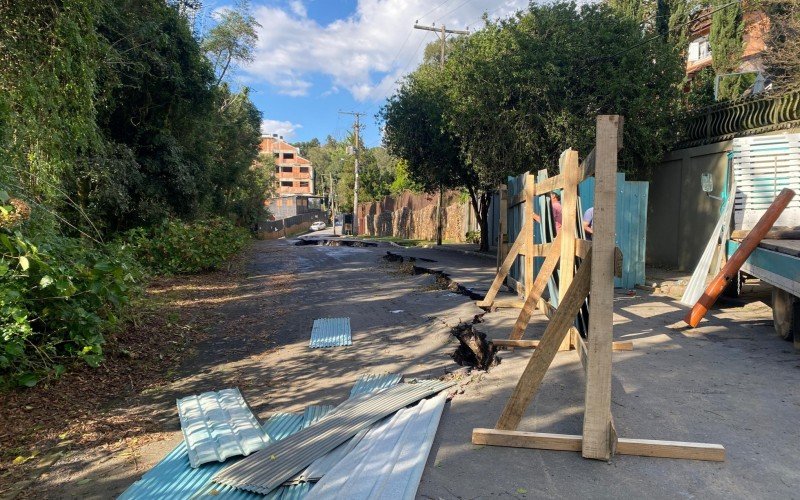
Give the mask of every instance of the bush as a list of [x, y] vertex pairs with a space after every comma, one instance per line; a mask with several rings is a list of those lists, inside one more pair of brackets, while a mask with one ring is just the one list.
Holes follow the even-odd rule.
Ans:
[[476, 244], [480, 244], [481, 232], [479, 231], [466, 231], [465, 236], [466, 242]]
[[129, 231], [124, 238], [132, 247], [139, 261], [153, 272], [167, 274], [192, 273], [219, 269], [229, 258], [240, 250], [250, 238], [249, 232], [244, 228], [238, 227], [225, 218], [213, 219], [188, 223], [176, 220], [171, 220], [150, 228], [142, 228]]
[[0, 231], [0, 384], [33, 386], [45, 375], [59, 376], [65, 369], [67, 361], [77, 358], [95, 367], [102, 361], [103, 334], [116, 324], [119, 315], [142, 279], [143, 275], [129, 248], [123, 246], [95, 244], [88, 240], [49, 234], [34, 241], [19, 231], [19, 220], [12, 224], [9, 214], [25, 212], [6, 200], [2, 203]]

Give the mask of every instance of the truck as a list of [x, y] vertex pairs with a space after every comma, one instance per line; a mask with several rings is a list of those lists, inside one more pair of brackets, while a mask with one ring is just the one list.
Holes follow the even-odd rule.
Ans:
[[[784, 188], [790, 188], [797, 194], [772, 228], [784, 230], [776, 233], [782, 239], [763, 239], [741, 268], [739, 277], [732, 285], [735, 295], [746, 276], [751, 276], [772, 287], [772, 311], [776, 333], [785, 340], [794, 342], [795, 349], [800, 349], [800, 238], [796, 235], [800, 234], [800, 134], [784, 133], [780, 134], [737, 138], [733, 140], [733, 149], [729, 156], [729, 178], [733, 182], [726, 182], [726, 198], [734, 194], [732, 230], [724, 232], [723, 247], [725, 256], [729, 257], [738, 249], [741, 239], [755, 224], [780, 191]], [[729, 193], [732, 186], [736, 193]]]

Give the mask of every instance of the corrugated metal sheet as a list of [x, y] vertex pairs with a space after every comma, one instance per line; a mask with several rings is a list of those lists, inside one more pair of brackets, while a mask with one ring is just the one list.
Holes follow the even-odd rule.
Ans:
[[[123, 500], [140, 500], [205, 498], [228, 499], [245, 499], [249, 500], [264, 497], [249, 492], [210, 482], [212, 477], [224, 467], [224, 463], [209, 463], [193, 469], [189, 464], [188, 451], [185, 442], [181, 442], [176, 448], [124, 492], [119, 498]], [[274, 441], [278, 441], [300, 430], [303, 423], [303, 415], [280, 413], [271, 417], [263, 427], [264, 432]]]
[[[800, 190], [800, 134], [775, 134], [777, 135], [735, 138], [733, 144], [733, 173], [737, 186], [735, 200], [735, 229], [751, 229], [783, 188], [789, 188], [796, 191]], [[795, 196], [774, 225], [794, 227], [800, 224], [800, 198]]]
[[182, 431], [187, 445], [189, 460], [193, 468], [205, 463], [217, 461], [221, 462], [230, 457], [241, 455], [248, 455], [264, 447], [269, 443], [269, 439], [250, 410], [238, 389], [234, 388], [191, 396], [177, 400], [177, 404]]
[[386, 373], [384, 374], [369, 374], [361, 375], [351, 390], [350, 397], [360, 394], [372, 392], [398, 384], [403, 376], [396, 374]]
[[410, 500], [414, 498], [427, 460], [446, 400], [446, 394], [441, 394], [412, 407], [401, 410], [370, 429], [357, 446], [321, 479], [308, 495], [308, 499], [330, 499], [353, 500], [363, 499]]
[[307, 407], [304, 411], [302, 428], [304, 429], [312, 425], [324, 417], [335, 408], [333, 405], [316, 405]]
[[321, 348], [352, 345], [350, 321], [350, 318], [321, 318], [314, 320], [309, 346], [312, 348]]
[[266, 448], [227, 467], [217, 474], [213, 480], [219, 483], [258, 493], [267, 494], [312, 463], [315, 459], [324, 455], [357, 434], [361, 430], [388, 415], [414, 402], [452, 386], [455, 382], [422, 381], [412, 384], [406, 383], [395, 386], [366, 397], [358, 396], [350, 399], [341, 405], [328, 417], [282, 441], [270, 445]]

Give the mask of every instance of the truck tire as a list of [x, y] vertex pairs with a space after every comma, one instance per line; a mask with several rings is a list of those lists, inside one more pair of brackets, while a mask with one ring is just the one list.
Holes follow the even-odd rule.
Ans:
[[795, 336], [795, 332], [800, 322], [800, 301], [791, 294], [777, 287], [773, 287], [772, 292], [772, 307], [775, 332], [784, 340], [791, 341], [800, 335]]

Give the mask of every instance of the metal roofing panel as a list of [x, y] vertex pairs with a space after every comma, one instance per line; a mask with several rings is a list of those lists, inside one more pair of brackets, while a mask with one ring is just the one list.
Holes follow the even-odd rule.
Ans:
[[187, 447], [191, 466], [196, 467], [204, 463], [217, 461], [221, 462], [232, 456], [247, 455], [265, 447], [269, 442], [269, 438], [263, 431], [237, 388], [190, 396], [177, 400], [178, 411], [182, 430]]
[[369, 374], [361, 375], [351, 390], [350, 395], [351, 397], [359, 394], [373, 392], [398, 384], [403, 376], [399, 374], [384, 373], [386, 374]]
[[225, 468], [212, 479], [216, 482], [263, 494], [267, 494], [310, 464], [317, 458], [324, 455], [357, 434], [361, 430], [388, 415], [412, 403], [452, 386], [455, 382], [427, 381], [420, 381], [415, 383], [402, 383], [366, 397], [358, 396], [350, 399], [341, 405], [328, 417], [305, 429]]
[[[250, 499], [263, 498], [259, 495], [210, 482], [211, 478], [226, 465], [222, 463], [209, 463], [193, 469], [189, 463], [188, 450], [184, 440], [175, 449], [127, 489], [119, 498], [123, 500], [140, 499], [187, 499], [203, 493], [218, 499]], [[271, 417], [263, 427], [264, 432], [274, 441], [281, 440], [302, 428], [303, 416], [285, 413], [279, 413]]]
[[322, 318], [314, 320], [309, 347], [314, 348], [321, 348], [350, 345], [352, 344], [350, 322], [350, 318]]
[[385, 499], [389, 500], [414, 498], [427, 460], [446, 400], [446, 394], [440, 394], [413, 407], [401, 410], [370, 429], [358, 445], [320, 480], [307, 497], [309, 499]]

